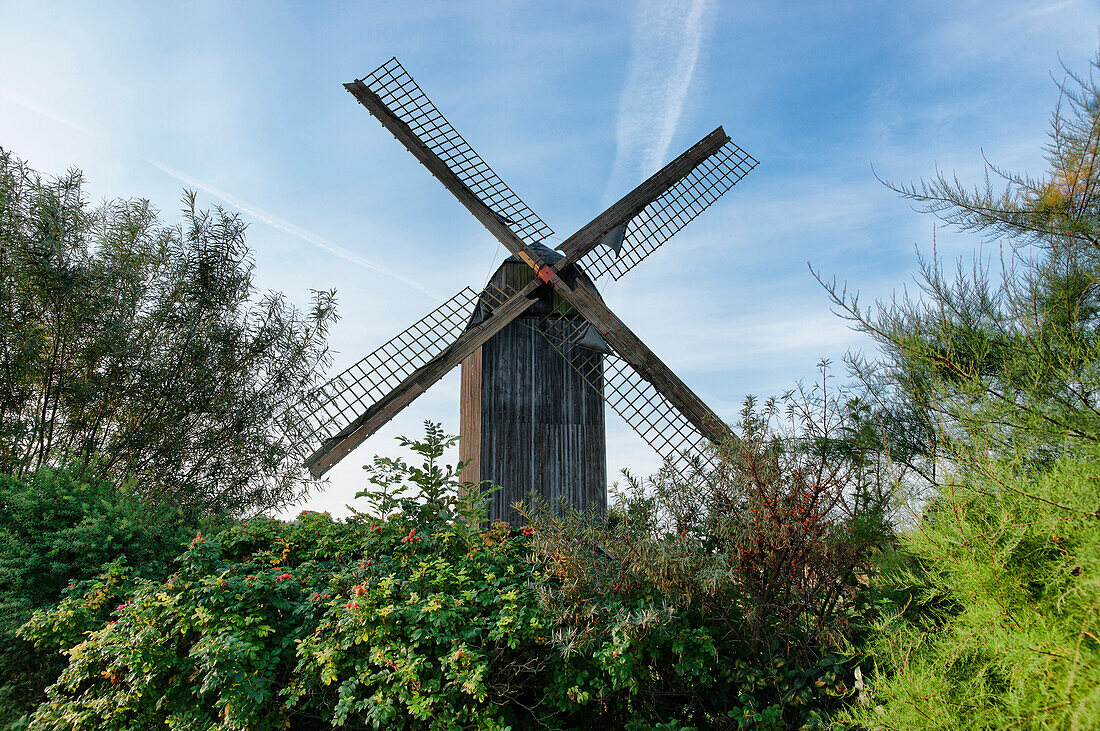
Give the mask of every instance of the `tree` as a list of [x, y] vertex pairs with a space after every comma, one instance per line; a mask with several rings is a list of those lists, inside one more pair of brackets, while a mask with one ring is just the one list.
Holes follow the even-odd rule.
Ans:
[[[1067, 445], [1100, 442], [1100, 340], [1096, 337], [1100, 318], [1100, 182], [1100, 85], [1068, 71], [1046, 149], [1049, 172], [1040, 178], [1005, 171], [989, 163], [984, 187], [970, 190], [956, 178], [940, 174], [914, 185], [889, 186], [956, 229], [976, 232], [988, 239], [1003, 237], [1000, 278], [979, 262], [949, 276], [937, 257], [920, 258], [922, 300], [904, 296], [863, 309], [855, 296], [832, 282], [825, 285], [854, 328], [872, 336], [884, 356], [875, 362], [855, 357], [850, 365], [866, 386], [864, 398], [877, 406], [877, 416], [892, 456], [935, 482], [936, 460], [958, 461], [988, 450], [1041, 464], [1053, 461]], [[993, 179], [1003, 181], [1003, 189], [994, 188]]]
[[[984, 187], [973, 190], [942, 174], [913, 186], [890, 186], [951, 226], [1005, 240], [999, 279], [979, 264], [948, 277], [937, 258], [921, 259], [922, 299], [898, 298], [866, 309], [835, 283], [826, 286], [854, 326], [878, 341], [882, 358], [852, 360], [890, 455], [925, 477], [929, 486], [918, 519], [900, 534], [896, 552], [888, 556], [874, 582], [885, 609], [870, 651], [876, 664], [870, 693], [851, 715], [861, 728], [1095, 728], [1100, 722], [1100, 616], [1100, 523], [1097, 461], [1100, 457], [1100, 168], [1100, 85], [1067, 71], [1046, 151], [1049, 169], [1041, 179], [1007, 172], [990, 165]], [[1004, 181], [1003, 191], [992, 187], [995, 177]]]
[[335, 315], [334, 292], [314, 292], [310, 311], [300, 312], [277, 293], [257, 294], [252, 279], [253, 266], [245, 241], [245, 223], [235, 214], [197, 210], [194, 193], [184, 193], [183, 224], [165, 227], [147, 200], [115, 200], [90, 208], [82, 191], [83, 175], [77, 170], [53, 179], [46, 179], [0, 148], [0, 339], [0, 471], [18, 476], [69, 459], [98, 463], [113, 482], [130, 482], [148, 498], [173, 501], [195, 512], [251, 512], [286, 504], [310, 485], [301, 467], [306, 435], [298, 415], [307, 411], [329, 354], [324, 340]]

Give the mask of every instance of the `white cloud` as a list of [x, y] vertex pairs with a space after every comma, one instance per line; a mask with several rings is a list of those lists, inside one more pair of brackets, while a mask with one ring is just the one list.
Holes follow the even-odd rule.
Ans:
[[659, 0], [641, 0], [632, 35], [628, 80], [620, 98], [616, 133], [617, 155], [606, 193], [609, 197], [621, 194], [624, 184], [629, 187], [631, 179], [648, 177], [664, 163], [684, 108], [687, 95], [697, 68], [701, 50], [707, 39], [709, 24], [705, 22], [711, 9], [711, 0], [692, 0], [687, 3], [670, 3]]

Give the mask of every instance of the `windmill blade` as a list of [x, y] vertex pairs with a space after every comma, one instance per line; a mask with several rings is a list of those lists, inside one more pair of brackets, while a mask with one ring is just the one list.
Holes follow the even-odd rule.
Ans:
[[[421, 156], [425, 150], [442, 162], [464, 187], [478, 199], [500, 223], [505, 225], [521, 240], [528, 245], [540, 242], [553, 232], [501, 179], [444, 117], [396, 58], [392, 58], [368, 76], [344, 86], [407, 147], [450, 190], [457, 195], [450, 180], [444, 178]], [[411, 140], [402, 132], [411, 133]]]
[[651, 254], [731, 188], [759, 163], [730, 140], [723, 146], [703, 161], [630, 220], [619, 237], [607, 243], [618, 245], [614, 247], [594, 247], [578, 261], [593, 280], [609, 273], [616, 281], [636, 265]]
[[355, 421], [357, 417], [391, 391], [411, 374], [435, 358], [462, 334], [478, 301], [478, 292], [467, 286], [442, 305], [329, 381], [319, 392], [314, 406], [312, 432], [323, 440], [331, 438]]
[[636, 370], [613, 350], [600, 358], [597, 351], [585, 345], [586, 339], [591, 345], [592, 325], [577, 316], [561, 316], [543, 319], [527, 324], [541, 334], [626, 423], [654, 449], [664, 462], [681, 471], [716, 465], [710, 439], [688, 421], [681, 412]]
[[565, 259], [554, 267], [560, 271], [579, 260], [602, 243], [612, 249], [616, 255], [620, 252], [627, 224], [646, 208], [687, 176], [702, 163], [721, 149], [730, 140], [721, 125], [650, 177], [556, 247], [565, 255]]
[[699, 397], [608, 308], [586, 278], [577, 277], [574, 288], [560, 278], [554, 277], [555, 291], [568, 305], [596, 328], [610, 346], [682, 414], [692, 425], [713, 442], [720, 443], [729, 436], [729, 428]]
[[470, 322], [480, 295], [471, 288], [465, 289], [445, 304], [333, 380], [323, 391], [323, 397], [329, 405], [312, 432], [323, 439], [320, 447], [306, 459], [305, 464], [316, 479], [322, 475], [474, 351], [536, 302], [531, 296], [542, 283], [535, 280], [514, 293], [499, 293], [503, 298], [479, 324]]

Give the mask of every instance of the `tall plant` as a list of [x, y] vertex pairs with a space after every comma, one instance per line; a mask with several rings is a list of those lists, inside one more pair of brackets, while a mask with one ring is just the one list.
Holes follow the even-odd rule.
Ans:
[[1094, 79], [1067, 73], [1046, 150], [1049, 170], [1039, 179], [989, 168], [1005, 185], [971, 190], [946, 175], [896, 190], [953, 226], [1006, 241], [999, 278], [979, 265], [949, 277], [936, 259], [922, 260], [923, 298], [898, 299], [861, 310], [854, 296], [830, 289], [854, 326], [878, 340], [883, 358], [853, 363], [875, 399], [887, 446], [905, 444], [909, 451], [895, 449], [926, 475], [932, 490], [876, 583], [888, 605], [871, 648], [876, 670], [865, 705], [853, 709], [853, 720], [869, 728], [1096, 728], [1100, 722], [1100, 581], [1100, 502], [1096, 464], [1100, 454], [1100, 166], [1100, 87]]
[[904, 296], [862, 307], [857, 296], [832, 282], [825, 285], [853, 327], [875, 339], [883, 356], [879, 360], [853, 359], [854, 372], [862, 379], [895, 461], [907, 464], [932, 483], [937, 482], [936, 464], [945, 460], [954, 465], [993, 453], [1037, 464], [1051, 464], [1067, 446], [1100, 443], [1100, 337], [1100, 163], [1100, 88], [1095, 79], [1067, 72], [1046, 148], [1048, 171], [1041, 178], [1009, 172], [990, 164], [984, 187], [972, 189], [943, 173], [915, 185], [890, 186], [951, 226], [1003, 242], [999, 276], [980, 262], [950, 273], [936, 257], [920, 258], [921, 299]]
[[0, 323], [0, 471], [20, 475], [69, 458], [98, 462], [115, 482], [131, 481], [151, 498], [170, 499], [199, 511], [259, 511], [296, 498], [308, 483], [300, 466], [305, 446], [296, 414], [305, 408], [329, 355], [324, 340], [335, 315], [333, 292], [314, 292], [310, 311], [300, 312], [277, 293], [258, 293], [252, 281], [253, 266], [245, 241], [245, 223], [234, 213], [198, 210], [193, 192], [184, 195], [183, 224], [165, 227], [146, 200], [115, 201], [89, 207], [78, 170], [53, 179], [39, 175], [9, 152], [0, 149]]

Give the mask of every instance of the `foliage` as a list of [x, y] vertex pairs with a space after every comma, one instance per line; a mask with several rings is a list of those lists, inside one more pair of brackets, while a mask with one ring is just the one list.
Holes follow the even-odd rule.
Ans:
[[16, 637], [16, 631], [35, 611], [54, 605], [73, 583], [93, 578], [111, 561], [133, 566], [130, 575], [153, 579], [166, 577], [172, 562], [193, 533], [195, 525], [176, 510], [149, 504], [101, 479], [93, 470], [74, 466], [64, 469], [43, 468], [22, 479], [0, 474], [0, 723], [13, 720], [42, 699], [44, 688], [55, 680], [63, 665], [61, 656], [51, 649], [38, 650]]
[[832, 283], [826, 285], [852, 326], [870, 335], [883, 351], [881, 360], [853, 359], [853, 369], [866, 385], [865, 401], [872, 406], [893, 459], [935, 484], [937, 462], [956, 465], [994, 453], [1040, 466], [1055, 461], [1067, 445], [1100, 442], [1100, 411], [1095, 402], [1100, 386], [1100, 339], [1096, 338], [1100, 317], [1100, 165], [1100, 86], [1092, 79], [1071, 75], [1062, 85], [1062, 101], [1054, 115], [1047, 155], [1050, 171], [1041, 180], [989, 167], [989, 172], [1005, 181], [1004, 191], [995, 190], [988, 175], [984, 189], [970, 191], [956, 179], [940, 174], [930, 182], [893, 188], [954, 227], [1008, 239], [999, 283], [980, 263], [968, 269], [961, 264], [952, 278], [936, 258], [920, 259], [922, 300], [903, 296], [862, 309], [857, 296]]
[[74, 170], [53, 180], [44, 178], [0, 148], [0, 339], [0, 471], [20, 476], [67, 459], [98, 463], [116, 483], [130, 482], [145, 495], [202, 510], [249, 512], [277, 506], [297, 497], [307, 484], [301, 465], [305, 444], [297, 413], [308, 408], [309, 394], [328, 358], [324, 340], [334, 316], [334, 293], [315, 291], [311, 310], [303, 314], [276, 293], [256, 295], [243, 220], [218, 208], [213, 213], [197, 210], [194, 193], [184, 194], [183, 225], [165, 227], [147, 200], [112, 201], [91, 209], [82, 191], [83, 176]]
[[[859, 405], [826, 388], [824, 362], [822, 383], [758, 407], [751, 397], [745, 405], [737, 436], [719, 450], [719, 468], [687, 474], [668, 468], [645, 483], [626, 474], [626, 488], [607, 517], [537, 504], [524, 508], [533, 528], [535, 561], [555, 581], [539, 588], [541, 603], [558, 622], [555, 643], [566, 656], [597, 652], [609, 636], [616, 639], [615, 649], [632, 658], [633, 707], [655, 715], [661, 708], [678, 707], [677, 718], [705, 727], [721, 726], [733, 716], [749, 727], [795, 728], [821, 722], [852, 693], [856, 662], [843, 653], [868, 612], [861, 581], [874, 548], [889, 534], [884, 518], [889, 489], [873, 459], [875, 443], [863, 443]], [[656, 651], [670, 646], [689, 649], [699, 664], [674, 675]], [[781, 406], [786, 404], [787, 423], [780, 423]]]
[[1100, 541], [1097, 459], [1100, 455], [1100, 367], [1098, 276], [1100, 268], [1100, 85], [1071, 73], [1055, 116], [1047, 156], [1051, 169], [1042, 180], [990, 169], [1008, 182], [1001, 194], [989, 185], [973, 192], [946, 176], [898, 190], [955, 227], [1008, 237], [1011, 244], [998, 285], [981, 266], [949, 280], [938, 260], [922, 261], [924, 300], [899, 299], [862, 311], [854, 297], [831, 287], [853, 324], [879, 341], [884, 356], [878, 362], [856, 360], [887, 445], [895, 458], [921, 473], [931, 486], [919, 520], [905, 532], [876, 584], [889, 608], [871, 647], [876, 671], [854, 720], [871, 728], [1093, 728], [1100, 724], [1100, 645], [1097, 641], [1100, 589], [1096, 580]]
[[[844, 657], [834, 652], [817, 652], [805, 665], [786, 661], [778, 647], [758, 650], [708, 615], [701, 604], [672, 596], [657, 582], [640, 580], [612, 591], [569, 594], [563, 573], [548, 575], [545, 560], [530, 561], [531, 552], [545, 557], [545, 540], [534, 527], [480, 526], [488, 496], [466, 485], [471, 524], [423, 500], [428, 495], [446, 505], [457, 496], [453, 468], [437, 468], [438, 449], [448, 438], [430, 424], [426, 440], [409, 444], [426, 460], [419, 469], [390, 461], [383, 473], [392, 498], [380, 502], [386, 518], [361, 512], [340, 523], [323, 514], [306, 513], [290, 524], [262, 518], [233, 526], [214, 537], [197, 535], [168, 580], [141, 581], [119, 565], [72, 590], [57, 608], [36, 613], [21, 631], [42, 648], [64, 649], [70, 662], [31, 721], [30, 728], [142, 729], [163, 724], [196, 729], [371, 727], [507, 728], [789, 728], [793, 718], [808, 728], [821, 723], [819, 710], [836, 703], [851, 683]], [[566, 650], [561, 637], [590, 611], [606, 619], [580, 643]], [[536, 589], [557, 582], [571, 602], [551, 607]], [[610, 561], [592, 558], [591, 576], [602, 576]]]
[[1087, 729], [1100, 727], [1100, 496], [1100, 449], [1092, 447], [1083, 456], [1064, 459], [1048, 471], [1027, 475], [1006, 464], [992, 464], [943, 486], [918, 527], [906, 534], [891, 567], [880, 579], [880, 586], [894, 601], [872, 645], [876, 674], [868, 704], [852, 715], [865, 726], [884, 729], [1037, 728]]
[[440, 466], [439, 462], [446, 450], [458, 443], [458, 437], [445, 434], [440, 424], [425, 420], [425, 438], [418, 441], [402, 436], [397, 439], [401, 446], [408, 448], [425, 459], [421, 467], [410, 466], [400, 458], [376, 456], [371, 464], [362, 466], [374, 488], [367, 488], [356, 493], [355, 497], [364, 499], [370, 512], [357, 514], [382, 520], [396, 511], [408, 516], [415, 516], [427, 523], [441, 522], [452, 525], [458, 530], [479, 525], [485, 518], [485, 499], [501, 488], [461, 481], [457, 478], [465, 464]]

